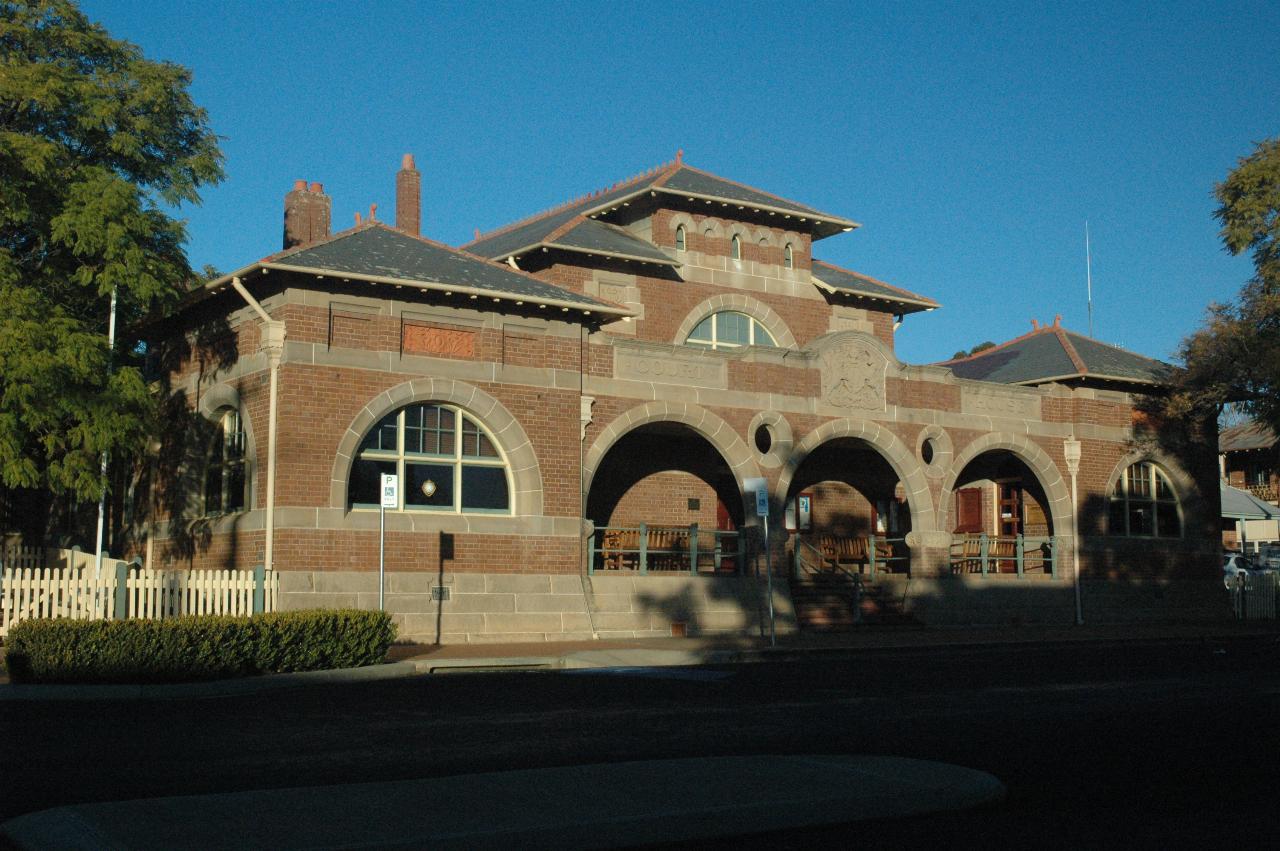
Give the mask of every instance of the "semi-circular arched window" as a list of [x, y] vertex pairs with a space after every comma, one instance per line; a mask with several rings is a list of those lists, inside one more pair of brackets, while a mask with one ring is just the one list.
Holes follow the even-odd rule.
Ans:
[[708, 347], [713, 349], [730, 348], [752, 345], [777, 347], [772, 335], [759, 321], [743, 313], [732, 311], [721, 311], [708, 316], [695, 326], [686, 340], [686, 344]]
[[230, 513], [243, 510], [246, 502], [247, 477], [245, 471], [245, 456], [246, 436], [239, 410], [232, 408], [223, 408], [215, 415], [216, 430], [212, 438], [205, 474], [204, 489], [204, 513], [212, 515]]
[[742, 260], [742, 249], [740, 235], [734, 234], [731, 239], [730, 252], [731, 259], [736, 260]]
[[680, 225], [676, 227], [675, 238], [675, 250], [682, 251], [686, 250], [687, 242], [686, 230], [684, 225]]
[[789, 269], [793, 268], [794, 261], [792, 243], [787, 243], [784, 247], [783, 257], [784, 261], [784, 268]]
[[429, 403], [411, 405], [386, 416], [365, 435], [351, 469], [348, 487], [348, 501], [353, 508], [377, 508], [380, 503], [382, 473], [399, 476], [399, 504], [396, 510], [414, 510], [471, 513], [510, 513], [511, 491], [507, 465], [488, 431], [460, 409], [450, 405]]
[[1113, 535], [1145, 537], [1178, 538], [1182, 532], [1177, 498], [1167, 475], [1154, 463], [1143, 461], [1128, 466], [1116, 483], [1109, 497], [1109, 532]]

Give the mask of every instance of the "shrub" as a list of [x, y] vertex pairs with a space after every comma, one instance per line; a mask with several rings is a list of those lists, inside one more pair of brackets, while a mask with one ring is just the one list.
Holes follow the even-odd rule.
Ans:
[[302, 671], [375, 664], [383, 661], [396, 629], [386, 612], [354, 610], [315, 610], [255, 615], [250, 617], [190, 616], [163, 620], [83, 621], [63, 619], [23, 621], [12, 628], [6, 642], [8, 672], [15, 683], [130, 683], [195, 681], [275, 672]]

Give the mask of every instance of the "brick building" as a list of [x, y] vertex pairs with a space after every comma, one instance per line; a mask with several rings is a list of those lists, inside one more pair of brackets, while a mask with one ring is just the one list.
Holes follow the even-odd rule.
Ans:
[[[857, 228], [855, 222], [674, 162], [451, 249], [419, 236], [419, 174], [407, 155], [397, 181], [396, 226], [372, 220], [331, 235], [329, 200], [320, 185], [299, 181], [285, 199], [284, 250], [203, 286], [151, 336], [174, 416], [145, 489], [154, 519], [144, 527], [149, 560], [174, 566], [247, 568], [268, 561], [281, 576], [282, 606], [377, 605], [380, 475], [398, 475], [398, 503], [385, 514], [386, 603], [406, 637], [450, 642], [757, 630], [767, 609], [761, 576], [772, 563], [778, 629], [837, 621], [853, 612], [943, 622], [1072, 622], [1078, 609], [1092, 622], [1214, 615], [1217, 572], [1217, 477], [1212, 429], [1154, 423], [1141, 401], [1159, 388], [1164, 365], [1051, 325], [970, 358], [934, 365], [903, 365], [893, 345], [912, 315], [939, 307], [934, 300], [814, 258], [815, 243]], [[768, 482], [771, 553], [766, 554], [749, 479]], [[1077, 499], [1065, 453], [1078, 450]]]

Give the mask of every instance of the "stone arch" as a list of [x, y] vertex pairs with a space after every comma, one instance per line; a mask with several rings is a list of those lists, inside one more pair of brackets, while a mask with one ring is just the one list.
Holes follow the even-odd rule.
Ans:
[[513, 515], [541, 515], [543, 511], [543, 488], [539, 465], [532, 444], [518, 420], [495, 398], [479, 388], [463, 381], [441, 378], [419, 378], [395, 386], [373, 397], [355, 416], [340, 441], [331, 474], [330, 507], [346, 510], [348, 480], [352, 464], [364, 435], [385, 416], [407, 405], [426, 402], [441, 402], [455, 405], [469, 413], [489, 430], [506, 459], [513, 486]]
[[737, 483], [746, 516], [752, 517], [754, 503], [743, 490], [745, 479], [760, 476], [760, 471], [747, 444], [728, 423], [710, 411], [691, 403], [651, 401], [623, 412], [604, 428], [588, 450], [583, 461], [583, 493], [590, 493], [595, 474], [610, 449], [625, 435], [647, 424], [662, 422], [678, 423], [686, 426], [710, 443], [729, 466]]
[[723, 311], [734, 311], [746, 314], [760, 322], [769, 332], [780, 347], [792, 349], [797, 348], [798, 344], [794, 335], [781, 317], [768, 305], [749, 295], [740, 293], [714, 295], [697, 305], [688, 313], [678, 329], [673, 342], [678, 345], [682, 345], [697, 324], [711, 314]]
[[698, 228], [700, 235], [720, 239], [729, 239], [729, 233], [722, 221], [714, 217], [708, 217], [703, 219]]
[[676, 231], [681, 226], [685, 227], [686, 244], [687, 248], [692, 237], [701, 235], [702, 231], [698, 229], [696, 222], [690, 214], [682, 212], [672, 214], [668, 221], [668, 244], [674, 247]]
[[[1204, 497], [1194, 480], [1174, 457], [1155, 447], [1133, 447], [1117, 462], [1110, 473], [1102, 493], [1104, 499], [1109, 497], [1125, 469], [1135, 463], [1147, 461], [1155, 464], [1165, 472], [1173, 488], [1181, 516], [1182, 538], [1186, 538], [1187, 528], [1197, 528], [1204, 522], [1206, 507]], [[1101, 535], [1109, 533], [1108, 528], [1098, 530]]]
[[787, 498], [792, 480], [803, 462], [815, 449], [827, 442], [841, 438], [853, 438], [861, 440], [873, 447], [889, 464], [903, 484], [911, 511], [912, 531], [917, 537], [936, 531], [932, 495], [920, 463], [906, 444], [889, 430], [873, 422], [846, 418], [827, 421], [806, 435], [795, 447], [780, 474], [778, 489], [782, 501]]
[[981, 454], [992, 451], [1008, 451], [1029, 468], [1042, 486], [1049, 504], [1050, 517], [1055, 535], [1069, 537], [1072, 526], [1072, 508], [1069, 490], [1055, 462], [1038, 444], [1023, 436], [999, 432], [994, 432], [977, 437], [955, 455], [949, 469], [942, 481], [937, 512], [937, 528], [945, 530], [956, 483], [965, 467]]

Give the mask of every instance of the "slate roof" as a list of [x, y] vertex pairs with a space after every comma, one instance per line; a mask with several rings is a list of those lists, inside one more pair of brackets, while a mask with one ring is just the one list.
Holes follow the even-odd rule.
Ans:
[[1026, 335], [966, 358], [943, 362], [957, 377], [1003, 383], [1028, 385], [1073, 379], [1091, 379], [1099, 381], [1154, 385], [1164, 383], [1171, 369], [1169, 365], [1064, 329], [1056, 323], [1038, 328]]
[[671, 266], [681, 265], [659, 248], [618, 226], [577, 216], [543, 243], [566, 250], [637, 260]]
[[[424, 238], [408, 235], [376, 220], [337, 234], [323, 241], [287, 250], [270, 256], [234, 274], [241, 275], [258, 268], [313, 274], [323, 274], [378, 283], [395, 284], [520, 300], [607, 314], [630, 315], [630, 311], [613, 303], [547, 283], [508, 266]], [[226, 284], [232, 275], [209, 283], [206, 288], [217, 289]]]
[[908, 313], [929, 310], [939, 307], [939, 303], [927, 297], [896, 287], [874, 278], [815, 259], [812, 265], [811, 275], [816, 285], [826, 289], [889, 302], [898, 307], [901, 313]]
[[1219, 436], [1219, 452], [1239, 451], [1270, 448], [1276, 444], [1277, 438], [1273, 431], [1264, 424], [1251, 421], [1222, 430]]
[[587, 219], [609, 212], [635, 197], [651, 192], [741, 205], [756, 211], [772, 212], [814, 221], [815, 237], [827, 236], [856, 227], [857, 223], [689, 166], [678, 160], [625, 181], [484, 235], [462, 247], [466, 250], [488, 258], [504, 258], [544, 245], [555, 245], [564, 236], [559, 231], [578, 216]]

